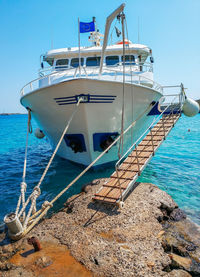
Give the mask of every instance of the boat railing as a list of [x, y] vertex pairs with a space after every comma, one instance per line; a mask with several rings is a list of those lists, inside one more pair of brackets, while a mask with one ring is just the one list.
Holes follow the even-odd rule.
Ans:
[[[129, 71], [130, 67], [131, 67], [133, 71], [142, 72], [153, 72], [153, 67], [152, 63], [147, 62], [143, 63], [141, 62], [139, 63], [127, 61], [126, 63], [125, 61], [126, 70], [128, 69]], [[56, 65], [54, 66], [48, 66], [44, 68], [38, 70], [39, 77], [46, 76], [44, 75], [52, 72], [57, 71], [73, 70], [75, 67], [74, 67], [67, 65]], [[86, 69], [90, 71], [90, 69], [94, 68], [94, 67], [99, 69], [99, 66], [90, 66], [84, 65], [80, 68], [84, 68], [86, 71]], [[106, 64], [104, 64], [104, 67], [116, 67], [116, 65], [121, 68], [123, 66], [123, 62], [121, 62], [114, 65], [106, 66]]]
[[[119, 69], [113, 66], [103, 66], [102, 74], [99, 76], [99, 67], [88, 67], [82, 66], [79, 72], [79, 67], [74, 68], [74, 67], [65, 68], [61, 66], [61, 70], [56, 70], [55, 67], [47, 68], [40, 72], [40, 77], [36, 78], [25, 85], [21, 90], [21, 96], [31, 92], [42, 87], [47, 87], [53, 84], [58, 83], [60, 78], [62, 78], [62, 81], [67, 79], [74, 78], [82, 77], [101, 78], [101, 76], [109, 75], [109, 78], [114, 78], [115, 81], [121, 75], [125, 74], [126, 81], [130, 83], [131, 82], [141, 85], [147, 86], [162, 92], [162, 86], [151, 79], [143, 75], [146, 71], [137, 71], [135, 67], [150, 67], [150, 64], [135, 64], [134, 67], [130, 65], [125, 68], [125, 72], [123, 74], [122, 66], [119, 66]], [[42, 80], [46, 82], [41, 85]], [[58, 78], [58, 82], [54, 81]]]
[[[175, 88], [179, 87], [180, 88], [180, 92], [176, 94], [175, 95], [172, 100], [168, 103], [164, 103], [166, 104], [164, 108], [160, 114], [156, 117], [150, 125], [143, 133], [128, 149], [120, 158], [115, 165], [116, 173], [122, 161], [127, 157], [129, 153], [133, 151], [134, 148], [137, 148], [137, 146], [147, 133], [149, 133], [155, 124], [160, 120], [162, 116], [170, 110], [170, 113], [174, 114], [178, 112], [181, 112], [182, 106], [185, 99], [184, 90], [182, 84], [178, 86], [170, 86], [172, 89], [172, 87]], [[169, 95], [165, 95], [166, 98]]]
[[[125, 80], [128, 81], [130, 83], [132, 82], [136, 84], [143, 85], [159, 91], [162, 93], [163, 89], [163, 88], [160, 84], [149, 78], [139, 73], [142, 73], [140, 72], [135, 72], [131, 70], [132, 71], [125, 71], [125, 77], [129, 77], [129, 80]], [[121, 70], [113, 69], [107, 67], [104, 69], [103, 67], [102, 75], [104, 75], [104, 72], [107, 71], [113, 72], [115, 75], [115, 80], [119, 74], [123, 75], [123, 72]], [[133, 78], [136, 77], [135, 79]]]

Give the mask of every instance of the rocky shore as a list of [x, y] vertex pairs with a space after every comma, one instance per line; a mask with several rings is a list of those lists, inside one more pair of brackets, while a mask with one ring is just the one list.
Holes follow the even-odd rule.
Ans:
[[[35, 276], [112, 276], [119, 277], [123, 276], [148, 277], [152, 276], [179, 277], [200, 276], [200, 232], [199, 227], [190, 221], [168, 194], [152, 184], [146, 183], [137, 183], [127, 198], [124, 207], [121, 209], [92, 201], [92, 197], [99, 188], [104, 180], [100, 179], [84, 186], [82, 193], [74, 196], [67, 200], [63, 209], [51, 217], [40, 222], [26, 237], [19, 241], [11, 243], [5, 233], [0, 234], [0, 276], [4, 277], [9, 276], [24, 276], [28, 277]], [[37, 237], [43, 249], [35, 253], [33, 248], [26, 240], [32, 236]]]

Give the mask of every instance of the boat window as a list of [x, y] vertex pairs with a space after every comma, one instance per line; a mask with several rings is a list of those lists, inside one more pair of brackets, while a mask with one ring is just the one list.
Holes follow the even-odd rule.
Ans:
[[48, 65], [53, 66], [54, 60], [53, 58], [43, 56], [43, 62], [49, 63], [48, 64]]
[[118, 64], [119, 62], [119, 56], [107, 56], [106, 59], [106, 65], [110, 65], [109, 66]]
[[56, 69], [66, 69], [69, 62], [69, 60], [67, 59], [60, 59], [56, 61]]
[[[79, 66], [79, 58], [74, 58], [72, 59], [71, 60], [71, 66], [76, 68], [77, 67]], [[82, 59], [81, 57], [81, 67], [83, 65], [84, 61], [83, 57]]]
[[[132, 55], [125, 55], [125, 63], [126, 65], [135, 64], [135, 57]], [[124, 60], [124, 56], [122, 56], [122, 63]]]
[[99, 66], [100, 64], [100, 57], [88, 57], [86, 61], [86, 66]]

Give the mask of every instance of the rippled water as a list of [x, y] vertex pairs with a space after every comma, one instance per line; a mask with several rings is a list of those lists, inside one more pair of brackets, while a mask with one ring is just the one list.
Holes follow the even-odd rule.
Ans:
[[[196, 223], [200, 224], [200, 182], [199, 178], [200, 172], [200, 114], [193, 118], [189, 118], [182, 116], [166, 140], [162, 145], [139, 179], [139, 181], [151, 182], [157, 185], [162, 189], [167, 191], [179, 205]], [[0, 163], [0, 220], [9, 212], [15, 210], [20, 188], [23, 165], [26, 133], [27, 115], [11, 115], [9, 116], [0, 116], [0, 152], [1, 156]], [[50, 200], [83, 170], [81, 167], [60, 158], [56, 157], [41, 187], [42, 194], [38, 199], [38, 208], [44, 200]], [[40, 140], [31, 135], [29, 143], [27, 170], [27, 176], [26, 180], [28, 185], [27, 194], [29, 194], [40, 178], [51, 154], [51, 149], [46, 139]], [[55, 204], [54, 209], [60, 208], [65, 200], [71, 195], [80, 192], [82, 185], [96, 178], [108, 177], [113, 171], [113, 166], [95, 171], [90, 171], [84, 176], [61, 197]], [[33, 121], [33, 129], [36, 125]]]

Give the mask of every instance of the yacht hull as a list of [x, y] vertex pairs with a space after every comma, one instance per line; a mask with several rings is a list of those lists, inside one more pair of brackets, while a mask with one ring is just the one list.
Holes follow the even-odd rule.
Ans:
[[[86, 166], [90, 164], [121, 131], [122, 108], [123, 94], [123, 85], [121, 82], [89, 79], [87, 78], [76, 78], [78, 79], [69, 80], [38, 89], [22, 97], [21, 102], [23, 106], [31, 108], [33, 116], [40, 128], [49, 139], [53, 149], [54, 149], [69, 119], [75, 108], [79, 96], [84, 94], [85, 102], [80, 104], [66, 135], [60, 146], [57, 154], [66, 159]], [[124, 129], [128, 127], [131, 123], [143, 114], [143, 115], [130, 132], [124, 136], [124, 151], [134, 142], [138, 139], [145, 130], [153, 121], [154, 117], [148, 115], [151, 109], [150, 105], [153, 101], [157, 101], [162, 97], [161, 93], [153, 89], [144, 86], [127, 83], [125, 83], [124, 96]], [[94, 165], [100, 165], [118, 160], [118, 143], [112, 148]]]

